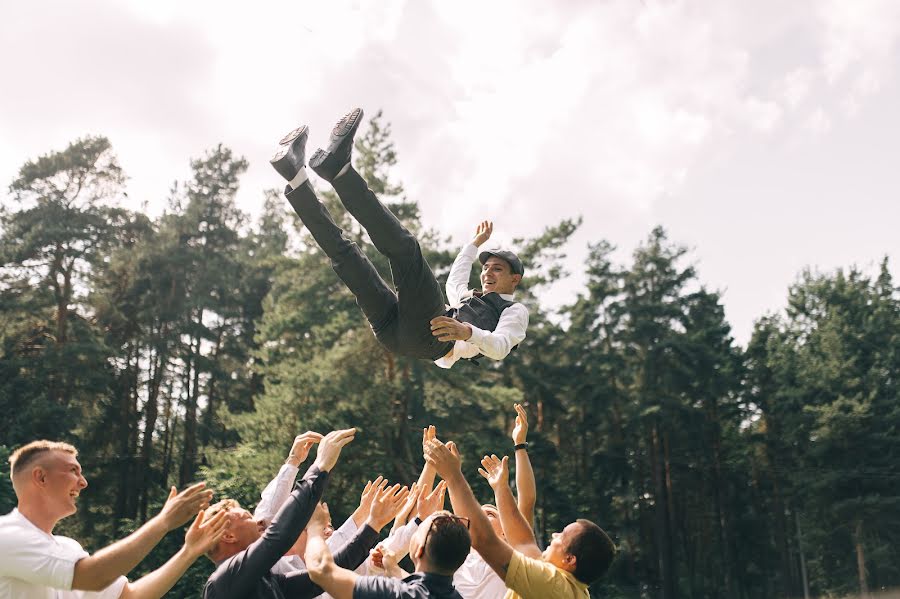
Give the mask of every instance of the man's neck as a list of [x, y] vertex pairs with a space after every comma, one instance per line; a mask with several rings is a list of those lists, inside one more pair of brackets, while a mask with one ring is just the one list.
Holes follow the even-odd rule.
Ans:
[[17, 508], [20, 514], [41, 530], [52, 535], [52, 531], [56, 524], [61, 518], [56, 517], [48, 514], [46, 509], [38, 502], [34, 503], [27, 503], [19, 502]]

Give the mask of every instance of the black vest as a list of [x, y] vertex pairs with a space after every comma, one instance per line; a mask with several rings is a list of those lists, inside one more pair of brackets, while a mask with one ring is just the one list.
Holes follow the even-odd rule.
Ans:
[[504, 299], [494, 291], [483, 295], [476, 291], [472, 296], [463, 300], [459, 308], [451, 309], [449, 315], [461, 322], [471, 324], [483, 330], [494, 331], [498, 324], [502, 311], [516, 303]]

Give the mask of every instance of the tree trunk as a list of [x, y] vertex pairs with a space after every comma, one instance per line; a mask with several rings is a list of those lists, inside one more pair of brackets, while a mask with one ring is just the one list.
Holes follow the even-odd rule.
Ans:
[[853, 536], [856, 553], [857, 568], [858, 574], [860, 593], [860, 598], [865, 599], [869, 597], [863, 540], [863, 524], [861, 520], [857, 520]]
[[660, 581], [661, 599], [676, 599], [676, 592], [671, 533], [671, 524], [669, 518], [669, 504], [667, 493], [665, 466], [658, 425], [654, 424], [651, 429], [650, 443], [651, 453], [651, 464], [653, 475], [655, 500], [654, 505], [654, 525], [657, 542], [657, 558]]
[[146, 521], [148, 506], [148, 489], [155, 482], [151, 474], [153, 449], [153, 437], [158, 416], [158, 398], [166, 362], [158, 353], [151, 358], [150, 369], [147, 386], [147, 398], [144, 409], [144, 428], [140, 454], [140, 470], [144, 475], [140, 477], [139, 512], [142, 521]]

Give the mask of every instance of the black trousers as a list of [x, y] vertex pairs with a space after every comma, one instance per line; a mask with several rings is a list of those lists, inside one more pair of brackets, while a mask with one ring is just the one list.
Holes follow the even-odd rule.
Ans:
[[391, 289], [356, 243], [346, 237], [317, 197], [308, 181], [296, 189], [287, 191], [286, 197], [317, 243], [330, 259], [333, 269], [353, 294], [379, 342], [392, 353], [433, 361], [452, 350], [453, 342], [440, 342], [431, 334], [430, 319], [445, 314], [444, 298], [439, 284], [423, 255], [418, 241], [378, 199], [358, 173], [352, 168], [333, 181], [333, 186], [347, 211], [364, 227], [377, 250], [388, 258], [395, 291]]

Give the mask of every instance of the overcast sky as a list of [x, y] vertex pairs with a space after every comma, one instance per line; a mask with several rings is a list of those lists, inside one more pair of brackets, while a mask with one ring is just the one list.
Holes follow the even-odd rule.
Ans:
[[[268, 161], [280, 136], [304, 121], [311, 127], [310, 149], [324, 144], [335, 119], [357, 104], [371, 115], [381, 108], [392, 125], [399, 161], [395, 175], [422, 207], [425, 223], [463, 244], [480, 218], [494, 219], [497, 239], [534, 235], [559, 218], [582, 215], [585, 223], [568, 249], [572, 272], [579, 274], [587, 242], [606, 238], [618, 246], [623, 261], [657, 223], [666, 227], [672, 239], [690, 247], [702, 282], [721, 292], [737, 341], [746, 343], [755, 318], [784, 307], [787, 287], [805, 265], [827, 270], [854, 264], [871, 270], [887, 254], [896, 278], [900, 251], [897, 157], [900, 149], [900, 2], [893, 0], [749, 0], [718, 1], [594, 0], [426, 1], [422, 0], [241, 2], [164, 0], [61, 0], [54, 2], [0, 1], [0, 183], [10, 183], [22, 162], [90, 133], [108, 135], [128, 175], [129, 207], [161, 212], [173, 180], [189, 177], [189, 161], [221, 141], [251, 162], [237, 204], [252, 215], [258, 213], [263, 189], [281, 185]], [[545, 296], [556, 303], [571, 300], [582, 279], [576, 275]]]

